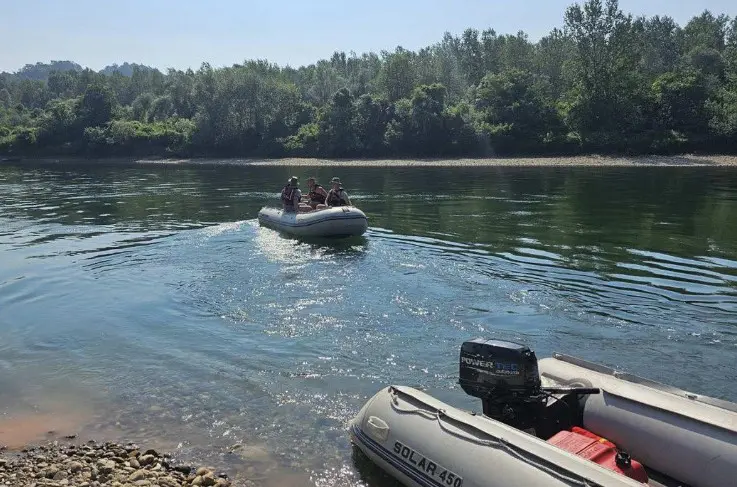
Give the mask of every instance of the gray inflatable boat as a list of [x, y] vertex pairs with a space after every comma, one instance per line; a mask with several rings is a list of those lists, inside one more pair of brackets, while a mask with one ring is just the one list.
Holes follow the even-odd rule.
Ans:
[[411, 387], [391, 386], [382, 389], [367, 402], [349, 426], [352, 442], [374, 463], [407, 486], [431, 487], [632, 486], [737, 487], [737, 404], [683, 391], [559, 353], [538, 362], [530, 348], [514, 343], [476, 339], [465, 342], [461, 348], [459, 382], [466, 393], [481, 399], [484, 414], [460, 410]]
[[260, 225], [297, 237], [343, 237], [360, 236], [364, 234], [368, 227], [368, 220], [364, 212], [354, 206], [340, 206], [305, 212], [287, 212], [281, 209], [265, 207], [259, 211], [258, 218]]

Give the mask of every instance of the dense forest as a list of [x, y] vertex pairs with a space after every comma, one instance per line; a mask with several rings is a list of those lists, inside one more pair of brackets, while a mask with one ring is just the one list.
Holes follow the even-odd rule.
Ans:
[[544, 154], [615, 153], [737, 152], [737, 20], [707, 11], [679, 27], [670, 16], [634, 17], [621, 11], [616, 0], [590, 0], [584, 4], [574, 4], [565, 11], [563, 25], [534, 43], [522, 31], [514, 35], [468, 29], [459, 36], [446, 34], [440, 42], [414, 52], [398, 47], [392, 52], [349, 54], [337, 52], [329, 59], [298, 68], [282, 67], [264, 60], [252, 60], [231, 67], [215, 68], [204, 62], [197, 71], [170, 69], [166, 72], [135, 64], [113, 65], [97, 73], [68, 61], [29, 65], [15, 73], [0, 73], [0, 154], [114, 156], [142, 155], [268, 157], [292, 156], [349, 157], [440, 157]]

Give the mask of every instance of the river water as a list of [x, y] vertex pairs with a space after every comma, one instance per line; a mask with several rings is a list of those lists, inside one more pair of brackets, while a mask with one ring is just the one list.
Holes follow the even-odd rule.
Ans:
[[[389, 383], [417, 386], [454, 405], [479, 409], [457, 386], [458, 347], [466, 339], [481, 336], [526, 342], [543, 358], [554, 351], [571, 354], [693, 391], [735, 401], [737, 392], [737, 170], [726, 168], [513, 168], [418, 168], [219, 166], [118, 166], [100, 163], [0, 168], [0, 440], [22, 442], [56, 429], [99, 439], [130, 439], [173, 449], [183, 457], [197, 457], [266, 485], [382, 485], [351, 451], [346, 425], [368, 397]], [[314, 172], [322, 181], [341, 176], [354, 203], [368, 213], [370, 229], [365, 237], [334, 244], [300, 243], [258, 226], [255, 216], [264, 204], [276, 204], [281, 185], [293, 173], [304, 179]]]

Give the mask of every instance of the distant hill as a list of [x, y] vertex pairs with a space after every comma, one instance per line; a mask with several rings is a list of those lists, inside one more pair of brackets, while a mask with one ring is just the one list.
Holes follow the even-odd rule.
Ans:
[[154, 68], [147, 66], [135, 63], [130, 63], [126, 62], [121, 65], [114, 64], [107, 66], [100, 71], [99, 72], [106, 75], [112, 75], [113, 73], [118, 72], [125, 76], [132, 76], [135, 67], [143, 71], [153, 71]]
[[[86, 69], [75, 62], [69, 61], [52, 61], [48, 63], [27, 64], [15, 73], [2, 72], [0, 75], [4, 75], [12, 79], [13, 78], [20, 80], [24, 79], [46, 81], [52, 71], [75, 71], [80, 72]], [[135, 67], [145, 71], [151, 71], [155, 69], [141, 64], [124, 62], [122, 65], [114, 64], [107, 66], [98, 72], [107, 75], [111, 75], [117, 71], [124, 76], [132, 76]]]
[[84, 68], [80, 65], [71, 61], [52, 61], [49, 63], [43, 63], [39, 62], [35, 64], [27, 64], [15, 73], [7, 73], [19, 79], [42, 80], [44, 81], [48, 79], [48, 75], [53, 71], [83, 71]]

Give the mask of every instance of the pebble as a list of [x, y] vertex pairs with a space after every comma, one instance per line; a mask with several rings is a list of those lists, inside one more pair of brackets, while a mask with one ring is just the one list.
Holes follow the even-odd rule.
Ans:
[[211, 472], [207, 472], [202, 478], [202, 485], [207, 486], [213, 486], [215, 485], [217, 481], [213, 473]]
[[106, 475], [112, 472], [116, 467], [116, 463], [110, 460], [100, 460], [97, 465], [99, 473], [103, 475]]
[[137, 470], [131, 474], [128, 478], [129, 483], [130, 482], [135, 482], [146, 478], [146, 471], [141, 469], [142, 470]]
[[178, 484], [180, 483], [170, 476], [165, 476], [167, 477], [162, 477], [158, 479], [159, 486], [162, 487], [177, 487], [181, 484]]
[[68, 475], [66, 471], [60, 470], [56, 472], [52, 479], [56, 481], [67, 479]]
[[142, 455], [138, 460], [140, 464], [140, 465], [144, 466], [149, 465], [155, 462], [155, 458], [153, 455], [147, 454]]
[[209, 467], [194, 468], [182, 465], [174, 465], [170, 455], [151, 449], [141, 450], [135, 445], [129, 444], [125, 446], [113, 443], [96, 443], [92, 441], [82, 445], [64, 445], [55, 441], [45, 445], [25, 448], [22, 454], [12, 460], [0, 457], [0, 487], [10, 486], [15, 487], [187, 487], [195, 486], [210, 487], [231, 487], [232, 483], [222, 474], [218, 475]]

